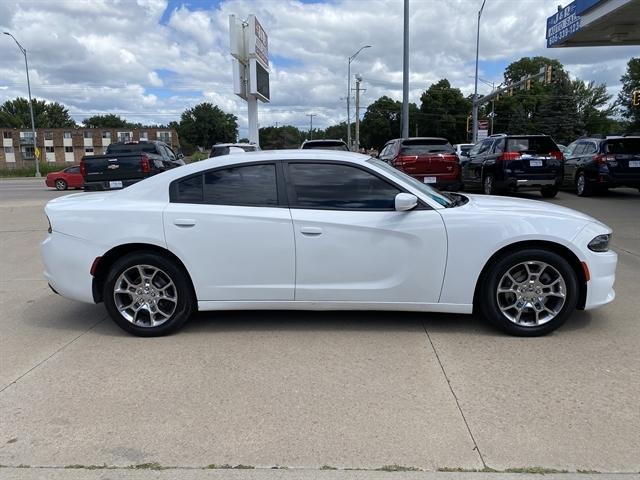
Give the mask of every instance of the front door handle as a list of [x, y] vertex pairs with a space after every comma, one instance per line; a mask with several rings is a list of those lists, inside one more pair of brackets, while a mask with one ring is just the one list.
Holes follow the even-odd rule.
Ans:
[[317, 236], [322, 234], [323, 232], [322, 228], [316, 227], [301, 227], [300, 231], [303, 235], [310, 236]]
[[196, 220], [192, 219], [185, 218], [181, 218], [179, 219], [174, 219], [173, 221], [174, 225], [178, 226], [179, 227], [192, 227], [196, 225]]

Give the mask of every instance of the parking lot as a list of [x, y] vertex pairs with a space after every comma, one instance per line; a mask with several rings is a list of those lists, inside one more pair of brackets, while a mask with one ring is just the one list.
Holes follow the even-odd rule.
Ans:
[[[615, 302], [593, 312], [578, 312], [559, 330], [543, 338], [508, 337], [471, 316], [380, 312], [225, 312], [200, 314], [176, 336], [143, 339], [127, 335], [108, 319], [103, 306], [79, 304], [53, 294], [42, 277], [38, 243], [46, 236], [45, 201], [63, 193], [47, 190], [39, 179], [0, 180], [0, 465], [10, 478], [80, 478], [79, 473], [96, 466], [149, 467], [158, 478], [199, 478], [193, 469], [241, 465], [264, 469], [281, 467], [300, 472], [297, 477], [281, 472], [277, 478], [314, 478], [332, 474], [328, 469], [500, 470], [639, 473], [640, 469], [640, 350], [637, 343], [640, 338], [640, 192], [622, 188], [601, 196], [582, 198], [564, 191], [550, 202], [584, 211], [614, 228], [613, 246], [619, 256]], [[185, 470], [179, 475], [158, 471], [160, 467]], [[359, 475], [348, 478], [378, 478], [381, 472]], [[141, 472], [123, 471], [121, 479]], [[539, 200], [538, 193], [521, 195]]]

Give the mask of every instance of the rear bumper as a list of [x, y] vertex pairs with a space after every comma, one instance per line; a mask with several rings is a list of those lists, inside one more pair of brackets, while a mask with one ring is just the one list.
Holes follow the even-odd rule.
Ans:
[[523, 190], [540, 189], [544, 187], [560, 187], [561, 185], [562, 179], [558, 177], [546, 178], [522, 178], [513, 177], [500, 181], [496, 181], [495, 184], [499, 189], [514, 190]]
[[[98, 182], [84, 182], [83, 187], [86, 191], [98, 191], [117, 190], [122, 189], [120, 188], [110, 188], [110, 181], [100, 181]], [[138, 182], [144, 179], [131, 179], [129, 180], [116, 180], [122, 182], [123, 188], [125, 188]]]
[[608, 188], [623, 187], [640, 188], [640, 175], [616, 176], [605, 174], [599, 174], [587, 179], [595, 186], [600, 186]]
[[94, 259], [100, 255], [100, 248], [81, 239], [54, 231], [45, 238], [41, 245], [41, 253], [44, 266], [44, 275], [51, 289], [60, 295], [78, 301], [90, 303], [95, 303], [92, 288], [93, 278], [89, 272]]
[[[459, 177], [455, 176], [447, 175], [446, 177], [440, 176], [436, 174], [430, 175], [422, 175], [410, 175], [412, 176], [421, 182], [425, 183], [425, 184], [436, 188], [440, 190], [459, 190], [461, 187], [461, 182]], [[425, 178], [435, 178], [435, 183], [429, 182], [425, 182]]]

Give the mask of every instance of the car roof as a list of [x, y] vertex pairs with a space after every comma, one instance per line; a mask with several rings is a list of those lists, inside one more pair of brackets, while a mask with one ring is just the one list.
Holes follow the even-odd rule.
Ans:
[[309, 143], [323, 143], [327, 142], [338, 143], [342, 143], [346, 145], [346, 141], [345, 143], [344, 140], [340, 139], [309, 139], [311, 140], [306, 140], [302, 143], [304, 144]]
[[255, 147], [257, 146], [251, 143], [219, 143], [213, 145], [212, 148], [222, 147], [241, 146], [250, 146]]

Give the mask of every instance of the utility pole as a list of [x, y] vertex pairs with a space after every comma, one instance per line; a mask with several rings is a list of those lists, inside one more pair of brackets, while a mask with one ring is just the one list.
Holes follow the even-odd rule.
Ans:
[[312, 139], [313, 131], [313, 117], [318, 115], [316, 114], [307, 114], [305, 115], [310, 117], [310, 126], [309, 135], [309, 139]]
[[409, 87], [409, 0], [404, 0], [404, 28], [403, 51], [403, 93], [402, 116], [402, 137], [405, 138], [409, 137], [409, 109], [408, 105]]
[[[32, 131], [33, 139], [33, 143], [35, 162], [35, 177], [41, 177], [39, 166], [39, 159], [35, 154], [37, 146], [36, 143], [36, 135], [34, 118], [30, 86], [29, 70], [28, 67], [27, 53], [26, 49], [22, 46], [12, 34], [8, 32], [3, 32], [4, 34], [9, 36], [13, 39], [24, 56], [26, 73], [28, 90], [29, 104]], [[45, 149], [44, 150], [44, 146], [41, 155], [42, 155]]]
[[355, 75], [356, 81], [356, 88], [355, 107], [356, 111], [355, 126], [355, 150], [359, 152], [360, 144], [360, 119], [359, 115], [360, 105], [360, 85], [363, 77], [359, 74]]
[[362, 50], [371, 47], [370, 45], [363, 46], [351, 56], [348, 59], [348, 80], [347, 103], [347, 142], [349, 150], [353, 149], [352, 148], [351, 138], [350, 111], [350, 107], [351, 85], [351, 72], [350, 67], [351, 63]]
[[480, 23], [481, 17], [486, 1], [487, 0], [483, 0], [480, 10], [478, 11], [477, 22], [477, 35], [476, 50], [475, 73], [475, 83], [473, 100], [472, 111], [472, 120], [473, 124], [472, 129], [472, 142], [476, 144], [478, 137], [478, 89], [478, 75], [479, 53], [480, 29]]

